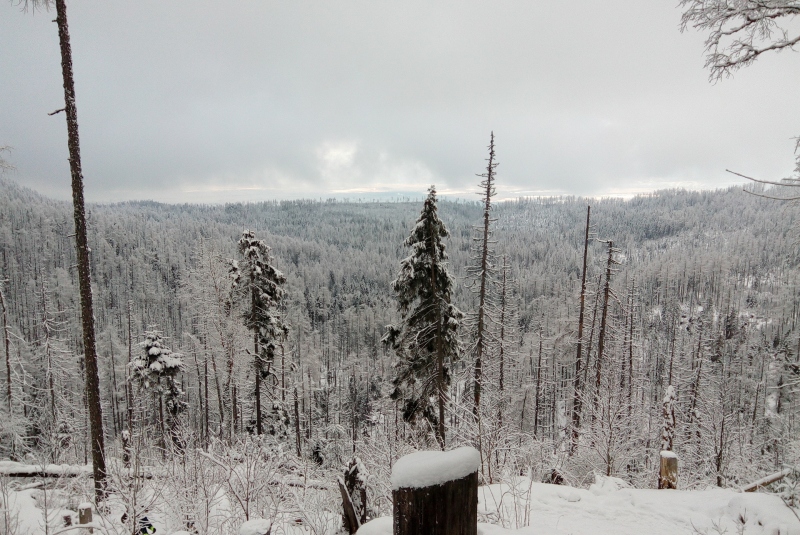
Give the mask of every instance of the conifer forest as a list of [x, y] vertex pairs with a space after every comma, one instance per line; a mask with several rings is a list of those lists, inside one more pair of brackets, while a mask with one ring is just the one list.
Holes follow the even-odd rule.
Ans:
[[[440, 200], [432, 187], [427, 197], [395, 201], [297, 201], [216, 205], [167, 205], [150, 202], [89, 205], [87, 213], [100, 385], [109, 487], [118, 487], [131, 472], [168, 472], [180, 484], [159, 488], [169, 506], [205, 533], [216, 521], [210, 513], [218, 489], [228, 488], [230, 519], [286, 513], [322, 533], [327, 511], [338, 511], [337, 494], [300, 492], [310, 481], [321, 486], [355, 458], [365, 477], [369, 517], [391, 514], [388, 475], [395, 460], [411, 451], [469, 445], [481, 452], [479, 479], [488, 486], [522, 474], [536, 480], [586, 486], [595, 474], [620, 478], [639, 488], [656, 488], [660, 450], [676, 451], [681, 459], [679, 488], [739, 487], [798, 459], [798, 401], [800, 336], [796, 221], [793, 207], [743, 192], [741, 188], [701, 192], [666, 190], [628, 200], [557, 198], [494, 202], [491, 163], [476, 190], [480, 201]], [[5, 179], [0, 197], [0, 255], [4, 348], [1, 456], [30, 465], [86, 465], [91, 457], [70, 204], [51, 200]], [[127, 508], [152, 506], [128, 484]], [[243, 462], [245, 475], [234, 481], [224, 467]], [[269, 486], [277, 481], [290, 497]]]
[[[725, 535], [800, 535], [800, 146], [791, 99], [800, 77], [771, 58], [799, 47], [800, 0], [680, 0], [677, 6], [646, 2], [255, 2], [226, 6], [211, 2], [91, 3], [74, 0], [74, 39], [70, 37], [66, 0], [16, 0], [0, 6], [0, 397], [0, 535]], [[86, 100], [82, 159], [76, 80]], [[787, 139], [795, 146], [794, 159], [777, 157]]]

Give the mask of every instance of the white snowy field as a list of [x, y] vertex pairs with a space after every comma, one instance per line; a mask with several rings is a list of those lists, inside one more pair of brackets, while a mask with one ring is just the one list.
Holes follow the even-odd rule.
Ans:
[[[691, 491], [640, 489], [629, 488], [619, 479], [600, 476], [597, 482], [588, 489], [537, 483], [522, 477], [513, 484], [496, 484], [479, 488], [479, 535], [643, 535], [668, 535], [691, 534], [714, 535], [728, 534], [759, 535], [800, 535], [800, 521], [779, 497], [764, 493], [744, 493], [718, 488]], [[392, 525], [390, 518], [380, 518], [364, 525], [357, 535], [391, 535]]]
[[[715, 488], [688, 491], [672, 490], [632, 489], [619, 479], [600, 476], [597, 482], [587, 489], [537, 483], [526, 477], [519, 477], [511, 484], [495, 484], [479, 488], [479, 533], [483, 535], [638, 535], [642, 534], [663, 535], [693, 534], [712, 535], [800, 535], [800, 521], [779, 497], [766, 493], [743, 493], [732, 490]], [[48, 494], [47, 500], [41, 489], [11, 489], [6, 485], [0, 508], [0, 516], [12, 520], [8, 535], [35, 535], [58, 532], [67, 514], [77, 523], [77, 513], [74, 507], [64, 507], [56, 491]], [[340, 513], [335, 502], [319, 500], [314, 511], [285, 511], [273, 520], [273, 535], [337, 534], [340, 524]], [[179, 519], [175, 511], [165, 504], [155, 508], [149, 517], [159, 535], [178, 534]], [[114, 506], [106, 516], [95, 514], [96, 533], [115, 534], [122, 533], [118, 519], [123, 509]], [[368, 523], [359, 530], [359, 535], [391, 535], [392, 518], [382, 517]], [[230, 503], [220, 495], [213, 505], [217, 518], [230, 518]], [[236, 534], [240, 525], [221, 520], [214, 523], [214, 532]], [[308, 519], [311, 513], [319, 517], [317, 522], [295, 523], [298, 517]], [[50, 527], [45, 531], [45, 517]]]

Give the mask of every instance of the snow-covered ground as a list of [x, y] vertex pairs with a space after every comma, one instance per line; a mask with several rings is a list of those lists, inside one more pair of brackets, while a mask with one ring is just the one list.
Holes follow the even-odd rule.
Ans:
[[[512, 484], [496, 484], [479, 488], [479, 533], [483, 535], [638, 535], [642, 534], [655, 535], [701, 534], [706, 535], [800, 535], [800, 519], [776, 496], [765, 493], [743, 493], [732, 490], [713, 488], [693, 491], [637, 489], [630, 488], [619, 479], [599, 476], [597, 482], [588, 489], [537, 483], [521, 476]], [[11, 534], [37, 535], [44, 532], [44, 516], [41, 489], [10, 490], [6, 487], [9, 518], [13, 519]], [[57, 495], [51, 495], [48, 514], [51, 526], [62, 525], [63, 516], [70, 515], [77, 524], [77, 512], [61, 507]], [[310, 533], [309, 527], [294, 524], [291, 517], [285, 515], [273, 523], [273, 535]], [[359, 535], [390, 535], [392, 531], [392, 518], [384, 517], [369, 522], [359, 531]], [[107, 533], [117, 533], [121, 527], [117, 521], [118, 510], [104, 518], [95, 514], [95, 524], [108, 527]], [[168, 535], [174, 533], [160, 513], [150, 517], [159, 534]], [[319, 513], [326, 516], [327, 532], [335, 534], [339, 512], [327, 510]], [[225, 532], [235, 533], [233, 526], [228, 526]], [[0, 505], [0, 517], [6, 513]]]
[[[496, 484], [479, 488], [479, 533], [483, 535], [637, 535], [720, 534], [773, 535], [800, 535], [800, 521], [779, 497], [762, 493], [743, 493], [719, 488], [697, 491], [630, 489], [619, 479], [601, 477], [588, 490], [533, 482], [527, 478], [519, 478], [514, 485]], [[364, 525], [357, 535], [391, 535], [392, 525], [390, 518], [381, 518]]]

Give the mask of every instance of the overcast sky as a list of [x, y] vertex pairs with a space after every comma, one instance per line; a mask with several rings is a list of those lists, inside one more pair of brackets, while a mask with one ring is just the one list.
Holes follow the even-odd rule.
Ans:
[[[167, 202], [210, 202], [341, 196], [356, 198], [393, 191], [421, 195], [432, 182], [444, 193], [470, 199], [486, 159], [490, 131], [495, 131], [499, 196], [570, 194], [583, 195], [627, 195], [666, 187], [715, 188], [738, 183], [725, 168], [773, 180], [789, 175], [794, 167], [794, 136], [800, 135], [800, 56], [792, 52], [765, 56], [730, 79], [711, 84], [703, 67], [703, 35], [693, 31], [680, 34], [678, 0], [481, 0], [434, 1], [427, 0], [255, 1], [225, 2], [164, 0], [110, 1], [68, 0], [86, 199], [97, 201], [148, 199]], [[0, 144], [14, 147], [8, 158], [17, 168], [9, 177], [47, 195], [68, 200], [70, 187], [64, 114], [49, 118], [47, 113], [64, 106], [55, 12], [24, 13], [7, 0], [0, 2]]]

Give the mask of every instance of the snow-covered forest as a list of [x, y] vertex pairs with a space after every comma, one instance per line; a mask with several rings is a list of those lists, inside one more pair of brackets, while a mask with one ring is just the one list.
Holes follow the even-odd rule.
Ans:
[[[709, 192], [661, 191], [629, 200], [558, 198], [496, 202], [475, 186], [478, 201], [406, 199], [396, 201], [295, 201], [205, 206], [136, 202], [88, 206], [87, 215], [107, 464], [117, 510], [138, 518], [145, 512], [169, 531], [194, 527], [200, 533], [233, 533], [246, 518], [271, 518], [287, 532], [335, 533], [343, 514], [336, 480], [345, 466], [356, 467], [366, 485], [367, 518], [391, 514], [390, 470], [397, 458], [416, 450], [474, 446], [480, 453], [480, 484], [518, 486], [520, 478], [585, 488], [596, 481], [620, 481], [639, 489], [657, 488], [660, 450], [674, 451], [680, 459], [678, 489], [737, 488], [798, 463], [800, 354], [797, 234], [794, 207], [732, 189]], [[71, 208], [4, 179], [0, 184], [0, 273], [4, 323], [0, 457], [58, 473], [57, 465], [86, 465], [90, 458]], [[413, 307], [414, 264], [441, 271], [451, 295], [440, 295], [450, 314], [441, 367], [414, 359], [407, 344], [420, 343]], [[56, 526], [60, 509], [74, 509], [91, 495], [90, 483], [77, 477], [58, 479], [69, 492], [54, 495], [44, 516]], [[444, 229], [435, 267], [412, 238], [428, 229], [425, 210], [433, 206]], [[502, 509], [481, 512], [483, 521], [514, 529], [527, 523]], [[772, 486], [788, 500], [797, 500], [796, 472]], [[581, 312], [584, 247], [587, 243], [584, 308]], [[6, 507], [3, 524], [10, 534], [14, 521]], [[17, 487], [2, 479], [4, 495]]]

